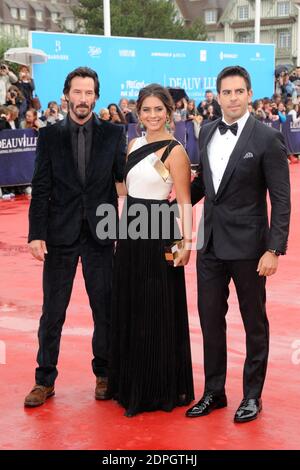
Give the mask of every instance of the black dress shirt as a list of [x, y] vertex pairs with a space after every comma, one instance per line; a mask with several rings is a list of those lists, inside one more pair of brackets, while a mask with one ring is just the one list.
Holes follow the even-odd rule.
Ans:
[[69, 125], [70, 123], [71, 137], [72, 147], [75, 166], [78, 170], [78, 131], [79, 127], [84, 127], [85, 141], [85, 156], [86, 168], [87, 168], [91, 155], [92, 148], [93, 130], [93, 116], [82, 126], [74, 122], [68, 115]]

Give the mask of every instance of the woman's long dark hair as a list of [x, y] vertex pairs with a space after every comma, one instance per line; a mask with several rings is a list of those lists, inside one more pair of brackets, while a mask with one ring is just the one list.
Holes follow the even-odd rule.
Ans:
[[174, 110], [174, 102], [168, 90], [160, 85], [155, 83], [153, 83], [141, 89], [137, 100], [136, 107], [138, 114], [140, 114], [142, 104], [146, 98], [153, 96], [161, 100], [166, 108], [170, 120]]

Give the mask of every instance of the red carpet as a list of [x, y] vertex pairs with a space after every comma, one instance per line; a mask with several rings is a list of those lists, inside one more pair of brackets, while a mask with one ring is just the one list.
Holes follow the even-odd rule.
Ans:
[[[279, 273], [268, 280], [268, 313], [271, 335], [270, 361], [263, 397], [263, 411], [256, 421], [241, 425], [233, 424], [233, 415], [242, 397], [242, 367], [244, 359], [244, 335], [235, 294], [231, 294], [228, 318], [228, 344], [229, 350], [227, 387], [228, 407], [217, 411], [206, 417], [195, 419], [184, 418], [184, 408], [179, 408], [170, 413], [161, 412], [145, 413], [130, 419], [123, 416], [123, 409], [113, 401], [98, 402], [93, 399], [95, 381], [90, 367], [91, 355], [91, 315], [80, 269], [77, 274], [63, 335], [55, 397], [48, 400], [44, 406], [34, 409], [23, 409], [23, 400], [33, 384], [37, 341], [36, 335], [41, 308], [42, 296], [41, 281], [42, 265], [28, 254], [26, 245], [28, 200], [22, 197], [12, 201], [0, 201], [0, 369], [1, 383], [0, 404], [1, 418], [0, 449], [150, 449], [204, 449], [208, 450], [251, 449], [300, 449], [299, 423], [300, 413], [300, 305], [299, 301], [300, 283], [300, 165], [291, 165], [293, 213], [288, 255], [280, 259]], [[186, 270], [196, 395], [198, 400], [203, 387], [202, 362], [202, 343], [196, 305], [195, 255]]]

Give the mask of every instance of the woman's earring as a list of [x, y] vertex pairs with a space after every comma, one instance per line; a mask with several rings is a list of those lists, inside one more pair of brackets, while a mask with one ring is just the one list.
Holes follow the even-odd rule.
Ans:
[[169, 131], [170, 129], [170, 116], [167, 116], [166, 123], [165, 122], [165, 126]]

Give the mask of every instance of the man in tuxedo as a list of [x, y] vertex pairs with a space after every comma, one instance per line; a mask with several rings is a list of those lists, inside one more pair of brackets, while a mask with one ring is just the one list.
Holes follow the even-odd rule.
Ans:
[[96, 379], [95, 399], [108, 399], [107, 389], [108, 344], [110, 320], [111, 285], [114, 237], [98, 239], [96, 232], [96, 227], [99, 221], [96, 215], [97, 208], [103, 203], [114, 205], [117, 218], [117, 194], [114, 182], [122, 182], [125, 163], [125, 139], [123, 127], [99, 120], [92, 111], [99, 96], [99, 81], [96, 72], [86, 67], [79, 67], [70, 73], [66, 78], [63, 91], [70, 107], [67, 117], [52, 126], [40, 129], [38, 141], [35, 169], [32, 185], [32, 197], [29, 214], [29, 250], [36, 259], [44, 262], [43, 279], [44, 300], [38, 335], [39, 347], [37, 358], [36, 383], [31, 392], [25, 397], [25, 406], [33, 407], [42, 405], [48, 397], [54, 395], [54, 385], [57, 374], [57, 365], [61, 334], [70, 297], [77, 266], [80, 257], [87, 292], [93, 316], [94, 328], [92, 343], [93, 355], [92, 366]]
[[[225, 389], [227, 353], [226, 340], [226, 314], [228, 309], [229, 283], [233, 279], [246, 335], [246, 355], [243, 378], [243, 399], [235, 414], [234, 421], [240, 423], [256, 419], [262, 408], [261, 396], [266, 373], [269, 344], [269, 331], [266, 313], [266, 294], [265, 289], [266, 277], [275, 274], [280, 256], [286, 253], [290, 214], [290, 191], [286, 147], [281, 133], [261, 123], [250, 115], [247, 108], [252, 96], [250, 76], [244, 68], [235, 66], [223, 69], [217, 77], [218, 99], [222, 109], [223, 117], [203, 127], [199, 136], [200, 154], [199, 174], [192, 183], [192, 204], [196, 203], [204, 197], [204, 242], [197, 254], [198, 305], [204, 345], [204, 361], [205, 383], [204, 393], [200, 401], [186, 412], [187, 417], [200, 417], [208, 414], [215, 409], [227, 406]], [[267, 210], [267, 190], [271, 200], [271, 220], [269, 228]]]

